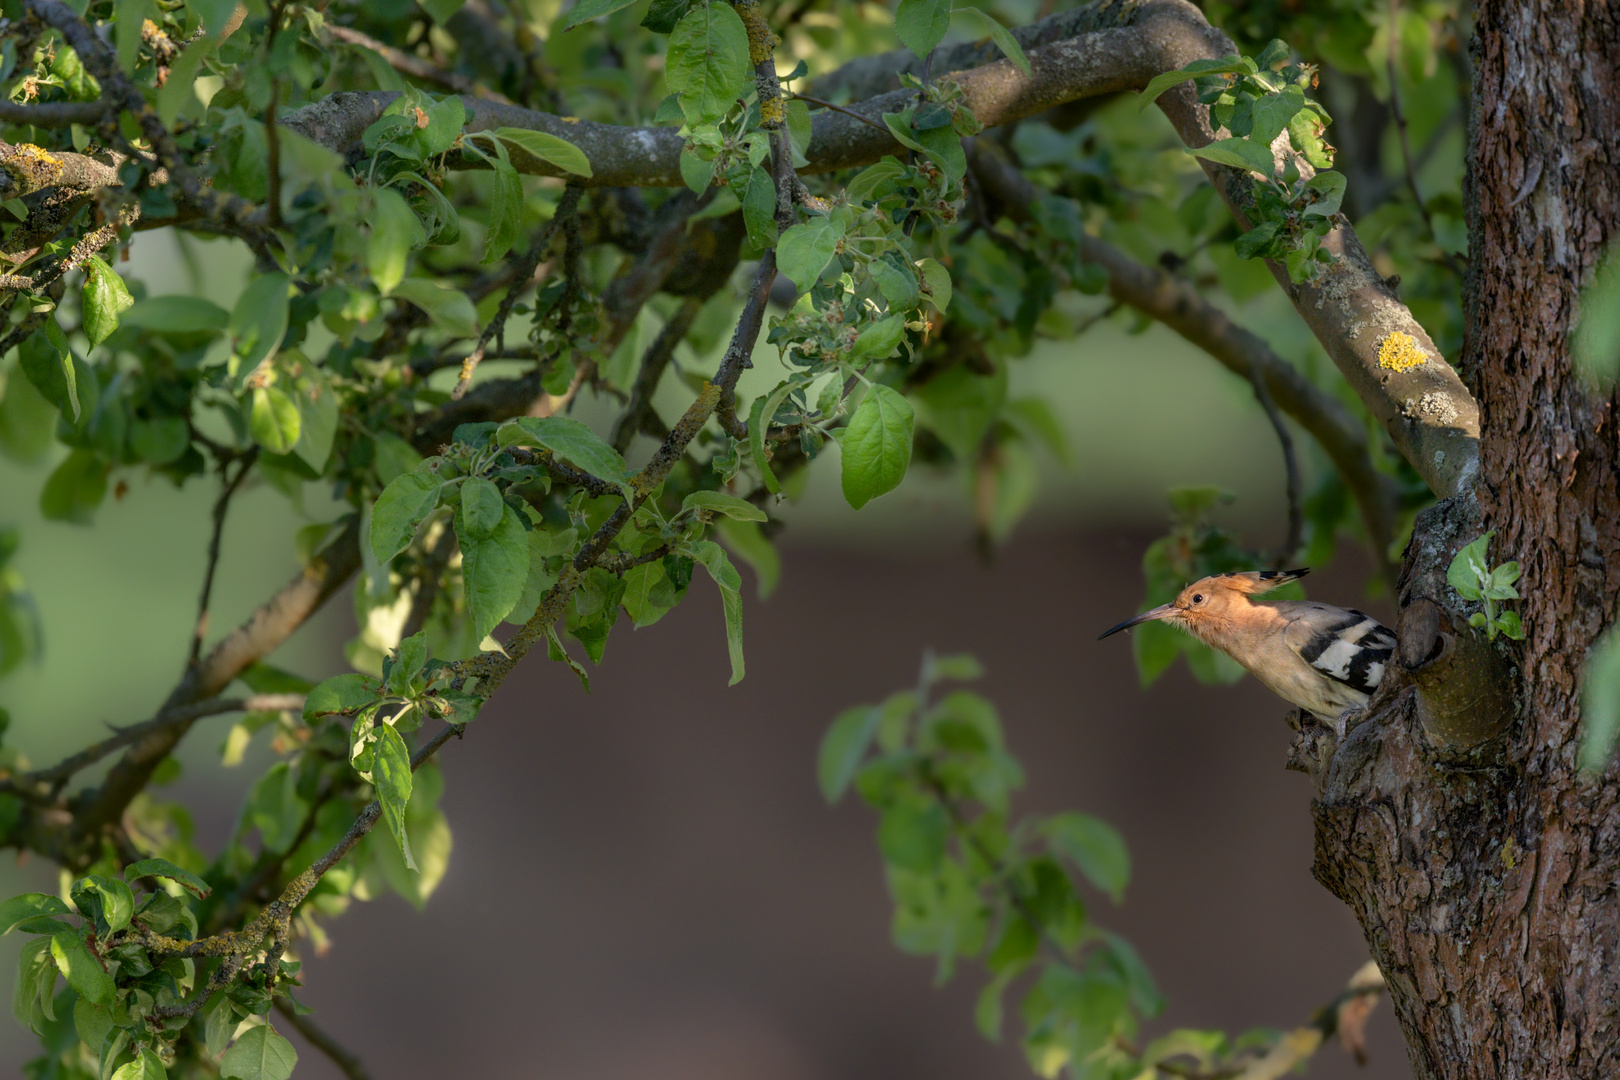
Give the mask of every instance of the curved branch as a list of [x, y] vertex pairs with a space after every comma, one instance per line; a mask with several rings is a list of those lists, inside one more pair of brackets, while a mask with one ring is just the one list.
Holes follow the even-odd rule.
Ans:
[[[1339, 471], [1358, 506], [1385, 580], [1393, 586], [1398, 578], [1387, 554], [1394, 534], [1397, 500], [1394, 482], [1373, 467], [1363, 424], [1339, 401], [1307, 380], [1297, 369], [1277, 355], [1263, 338], [1238, 325], [1187, 283], [1162, 270], [1145, 266], [1106, 242], [1086, 235], [1081, 242], [1081, 257], [1108, 270], [1108, 292], [1115, 299], [1166, 325], [1240, 377], [1263, 386], [1276, 405], [1316, 440]], [[999, 205], [999, 210], [1014, 221], [1029, 221], [1030, 209], [1043, 193], [982, 139], [969, 143], [969, 161], [974, 179]]]

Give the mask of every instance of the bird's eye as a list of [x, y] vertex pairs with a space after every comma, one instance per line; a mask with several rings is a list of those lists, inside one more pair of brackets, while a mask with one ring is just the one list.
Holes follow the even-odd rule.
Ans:
[[1202, 604], [1205, 600], [1205, 596], [1202, 594], [1195, 594], [1192, 599], [1194, 604]]

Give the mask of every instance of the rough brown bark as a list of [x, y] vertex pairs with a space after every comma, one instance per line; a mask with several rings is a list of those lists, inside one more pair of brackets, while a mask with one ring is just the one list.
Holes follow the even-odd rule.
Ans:
[[1407, 559], [1401, 602], [1461, 603], [1443, 584], [1444, 569], [1458, 545], [1493, 527], [1492, 561], [1520, 560], [1526, 642], [1501, 651], [1512, 672], [1519, 713], [1506, 735], [1469, 750], [1439, 744], [1419, 723], [1412, 680], [1396, 670], [1327, 769], [1317, 806], [1317, 876], [1355, 911], [1383, 968], [1418, 1078], [1594, 1078], [1620, 1076], [1620, 808], [1614, 767], [1599, 782], [1583, 779], [1577, 769], [1580, 670], [1590, 645], [1612, 617], [1620, 591], [1620, 503], [1614, 401], [1591, 399], [1572, 374], [1567, 343], [1579, 295], [1604, 247], [1620, 233], [1620, 19], [1613, 4], [1545, 6], [1485, 0], [1477, 11], [1468, 354], [1481, 408], [1481, 479], [1476, 502], [1452, 499], [1420, 519]]

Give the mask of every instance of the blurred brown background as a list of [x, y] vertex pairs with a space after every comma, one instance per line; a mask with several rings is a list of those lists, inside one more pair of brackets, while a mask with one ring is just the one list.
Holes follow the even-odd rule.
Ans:
[[[936, 990], [931, 961], [900, 955], [887, 941], [888, 906], [873, 838], [874, 816], [856, 801], [829, 810], [813, 784], [814, 749], [837, 710], [911, 683], [922, 649], [976, 652], [989, 670], [981, 688], [1001, 706], [1011, 745], [1029, 769], [1025, 810], [1087, 809], [1117, 824], [1131, 845], [1136, 871], [1123, 908], [1096, 897], [1092, 915], [1136, 943], [1170, 1001], [1151, 1033], [1172, 1026], [1293, 1026], [1330, 998], [1367, 953], [1349, 912], [1310, 878], [1309, 782], [1284, 770], [1284, 706], [1251, 681], [1230, 689], [1198, 687], [1179, 668], [1147, 693], [1138, 690], [1126, 640], [1094, 641], [1097, 632], [1136, 608], [1139, 539], [1044, 535], [1015, 544], [992, 569], [948, 548], [913, 557], [789, 546], [780, 592], [747, 610], [748, 678], [728, 691], [719, 605], [706, 589], [653, 629], [617, 631], [589, 697], [558, 664], [527, 663], [461, 743], [447, 748], [445, 809], [456, 832], [451, 874], [420, 916], [395, 897], [359, 907], [333, 925], [334, 948], [309, 966], [305, 999], [380, 1077], [499, 1075], [595, 1080], [655, 1077], [760, 1080], [921, 1076], [983, 1080], [1031, 1076], [1013, 1044], [989, 1044], [972, 1029], [973, 969]], [[1407, 1076], [1403, 1050], [1386, 1004], [1372, 1023], [1372, 1064], [1365, 1073], [1329, 1046], [1310, 1070], [1315, 1077]], [[1363, 579], [1349, 566], [1311, 581], [1313, 596], [1353, 599]], [[302, 1048], [300, 1076], [339, 1076], [315, 1051]]]
[[[1175, 1026], [1293, 1026], [1330, 998], [1367, 953], [1350, 913], [1310, 877], [1309, 781], [1284, 769], [1284, 706], [1251, 681], [1229, 688], [1198, 687], [1179, 666], [1146, 693], [1138, 688], [1126, 640], [1095, 641], [1096, 633], [1136, 609], [1142, 536], [1103, 538], [1050, 532], [1017, 541], [992, 568], [950, 545], [908, 557], [846, 548], [787, 545], [782, 587], [766, 604], [748, 596], [748, 678], [729, 690], [719, 604], [704, 587], [655, 628], [616, 631], [589, 697], [560, 665], [527, 662], [461, 742], [445, 749], [445, 809], [456, 834], [450, 874], [421, 915], [392, 895], [332, 922], [333, 949], [308, 965], [303, 1000], [380, 1077], [499, 1075], [595, 1080], [647, 1077], [768, 1080], [924, 1076], [945, 1080], [1032, 1076], [1012, 1043], [989, 1044], [971, 1026], [975, 970], [936, 990], [931, 961], [900, 955], [887, 940], [888, 908], [869, 810], [854, 800], [829, 810], [813, 783], [814, 749], [836, 711], [911, 683], [923, 648], [978, 653], [989, 671], [980, 688], [995, 700], [1031, 783], [1017, 804], [1034, 813], [1078, 807], [1112, 820], [1130, 842], [1135, 873], [1123, 908], [1094, 897], [1093, 917], [1128, 936], [1145, 957], [1170, 1003], [1148, 1034]], [[1331, 1046], [1311, 1066], [1317, 1078], [1408, 1076], [1403, 1047], [1385, 1004], [1371, 1022], [1372, 1064], [1362, 1071]], [[195, 771], [171, 794], [199, 802], [198, 821], [229, 821], [240, 796], [214, 772]], [[1313, 596], [1353, 602], [1366, 576], [1345, 558], [1310, 582]], [[33, 1049], [15, 1027], [0, 1042], [0, 1068], [10, 1075]], [[300, 1042], [300, 1077], [339, 1077], [323, 1057]]]

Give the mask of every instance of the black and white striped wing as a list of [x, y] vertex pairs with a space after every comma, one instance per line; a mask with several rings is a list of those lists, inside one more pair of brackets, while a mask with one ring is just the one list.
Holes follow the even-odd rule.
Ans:
[[1305, 661], [1324, 674], [1364, 694], [1371, 695], [1380, 683], [1396, 643], [1394, 633], [1361, 611], [1324, 607], [1301, 611], [1289, 626], [1286, 636], [1288, 642]]

